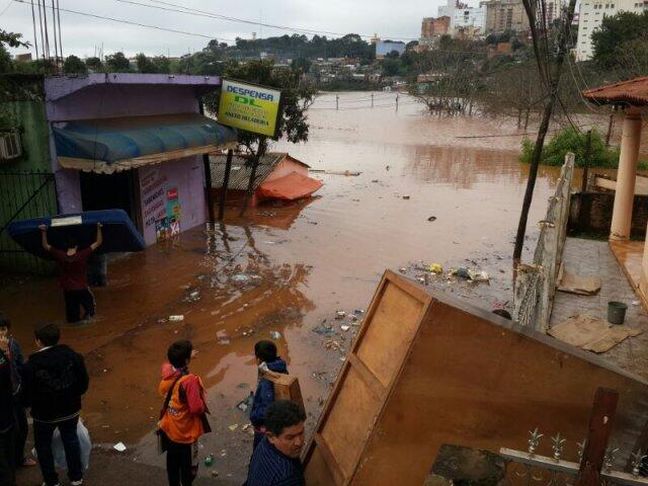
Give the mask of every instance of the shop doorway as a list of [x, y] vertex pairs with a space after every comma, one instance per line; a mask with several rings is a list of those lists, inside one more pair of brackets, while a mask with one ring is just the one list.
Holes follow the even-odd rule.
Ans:
[[128, 170], [111, 174], [102, 174], [81, 172], [80, 176], [81, 198], [84, 211], [94, 210], [117, 209], [123, 209], [128, 215], [140, 231], [142, 231], [138, 208], [137, 200], [135, 196], [136, 192], [136, 186], [137, 174], [136, 170]]

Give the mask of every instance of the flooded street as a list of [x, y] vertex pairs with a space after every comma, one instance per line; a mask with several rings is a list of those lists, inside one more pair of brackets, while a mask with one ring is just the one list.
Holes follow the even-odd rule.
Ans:
[[[169, 344], [178, 338], [190, 338], [200, 353], [191, 366], [207, 386], [213, 433], [204, 437], [202, 453], [215, 455], [214, 467], [223, 480], [242, 481], [252, 445], [246, 415], [235, 407], [256, 387], [256, 371], [252, 350], [255, 342], [279, 331], [278, 346], [292, 373], [299, 377], [309, 416], [308, 426], [312, 428], [354, 331], [341, 332], [334, 312], [365, 309], [385, 268], [398, 269], [418, 260], [457, 267], [468, 260], [488, 261], [493, 288], [506, 288], [510, 281], [512, 245], [529, 168], [517, 162], [520, 139], [513, 122], [502, 123], [491, 120], [429, 117], [421, 113], [421, 106], [401, 95], [398, 112], [393, 104], [394, 94], [377, 94], [375, 109], [355, 106], [365, 93], [341, 93], [339, 111], [335, 109], [335, 95], [320, 96], [310, 111], [311, 135], [307, 144], [277, 143], [271, 150], [287, 151], [316, 170], [361, 172], [358, 177], [313, 172], [325, 185], [312, 200], [288, 206], [264, 205], [249, 211], [243, 220], [232, 207], [224, 224], [184, 232], [179, 239], [116, 260], [109, 265], [109, 286], [96, 290], [98, 317], [89, 327], [64, 329], [62, 340], [86, 355], [92, 385], [85, 399], [83, 416], [96, 443], [125, 443], [137, 461], [162, 465], [163, 458], [156, 454], [153, 435], [161, 400], [156, 394], [160, 367]], [[28, 279], [0, 290], [0, 308], [13, 319], [18, 339], [28, 351], [32, 350], [32, 328], [38, 321], [62, 321], [63, 300], [54, 278]], [[550, 168], [540, 170], [528, 233], [535, 235], [535, 222], [542, 219], [559, 170]], [[327, 337], [312, 331], [325, 321], [339, 330]], [[169, 322], [169, 315], [184, 315], [184, 322]], [[201, 475], [210, 471], [201, 466]]]

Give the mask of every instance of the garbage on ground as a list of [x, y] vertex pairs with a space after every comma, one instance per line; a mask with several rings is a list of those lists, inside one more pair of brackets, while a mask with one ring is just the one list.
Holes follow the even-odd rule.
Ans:
[[249, 423], [246, 424], [241, 427], [242, 432], [243, 431], [247, 431], [251, 426], [251, 424]]
[[245, 399], [239, 402], [236, 406], [236, 408], [237, 408], [243, 412], [245, 412], [252, 406], [253, 400], [253, 393], [251, 392]]
[[321, 324], [313, 329], [312, 331], [322, 336], [330, 336], [336, 333], [332, 326], [325, 324]]
[[337, 311], [336, 314], [336, 319], [339, 320], [344, 319], [346, 316], [346, 312], [344, 311]]
[[443, 268], [441, 264], [437, 263], [433, 263], [428, 267], [428, 271], [435, 274], [442, 274], [443, 272]]
[[427, 219], [429, 222], [433, 222], [437, 220], [437, 217], [435, 216], [431, 216]]
[[277, 340], [281, 339], [282, 335], [280, 332], [276, 331], [272, 331], [271, 330], [270, 335], [273, 340]]
[[239, 426], [239, 424], [233, 424], [229, 426], [228, 425], [228, 429], [231, 431], [235, 431]]
[[212, 454], [209, 454], [204, 460], [204, 465], [208, 467], [210, 467], [213, 463], [214, 462], [214, 458]]
[[119, 452], [123, 452], [127, 449], [124, 443], [123, 442], [119, 442], [113, 446], [113, 449], [117, 450]]
[[468, 269], [464, 267], [460, 267], [460, 268], [450, 271], [450, 275], [452, 275], [465, 280], [469, 280], [477, 282], [487, 282], [491, 279], [488, 273], [484, 271], [473, 271]]
[[451, 272], [451, 275], [467, 280], [471, 279], [470, 271], [463, 267], [461, 267]]
[[214, 470], [211, 473], [212, 477], [218, 477], [219, 475], [218, 471]]
[[347, 325], [341, 325], [340, 327], [342, 331], [346, 331], [345, 332], [349, 330], [351, 326]]
[[405, 274], [407, 271], [408, 270], [404, 267], [401, 267], [399, 270], [400, 273]]
[[404, 195], [403, 194], [402, 199], [407, 200], [411, 199], [410, 198], [410, 195]]
[[170, 315], [168, 319], [168, 321], [173, 322], [179, 322], [184, 321], [184, 315]]
[[636, 300], [634, 300], [633, 302], [632, 300], [632, 305], [634, 306], [638, 306], [640, 305], [640, 301]]
[[355, 308], [354, 313], [356, 316], [360, 316], [364, 314], [364, 309], [356, 309]]

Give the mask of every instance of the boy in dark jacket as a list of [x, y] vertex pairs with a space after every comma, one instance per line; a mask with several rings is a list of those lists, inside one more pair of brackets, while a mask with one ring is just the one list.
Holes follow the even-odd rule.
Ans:
[[36, 462], [31, 458], [25, 457], [24, 450], [28, 432], [28, 425], [26, 411], [22, 403], [21, 397], [22, 393], [22, 373], [24, 365], [24, 357], [20, 345], [11, 334], [11, 320], [0, 312], [0, 337], [6, 337], [8, 342], [8, 356], [11, 373], [11, 382], [13, 393], [13, 397], [16, 431], [16, 448], [14, 457], [17, 467], [24, 466], [35, 466]]
[[15, 448], [15, 432], [13, 402], [13, 391], [10, 361], [8, 357], [9, 351], [9, 343], [6, 336], [0, 336], [0, 485], [15, 486], [15, 462], [14, 458]]
[[264, 378], [261, 370], [266, 367], [271, 371], [277, 373], [287, 374], [288, 372], [285, 361], [277, 356], [277, 350], [276, 345], [271, 341], [263, 340], [255, 343], [255, 353], [256, 361], [260, 371], [257, 388], [253, 399], [253, 403], [250, 413], [250, 420], [254, 428], [254, 432], [253, 450], [265, 435], [264, 419], [268, 407], [275, 401], [274, 388], [274, 384], [269, 380]]
[[84, 483], [79, 440], [77, 434], [77, 425], [81, 409], [81, 398], [88, 388], [89, 380], [83, 357], [65, 345], [59, 345], [60, 333], [59, 328], [53, 324], [46, 324], [35, 331], [35, 337], [39, 351], [31, 355], [24, 367], [23, 379], [24, 399], [25, 405], [31, 407], [31, 414], [33, 418], [34, 437], [38, 460], [46, 486], [55, 486], [59, 484], [52, 453], [52, 439], [55, 429], [59, 429], [65, 450], [69, 478], [72, 486], [78, 486]]

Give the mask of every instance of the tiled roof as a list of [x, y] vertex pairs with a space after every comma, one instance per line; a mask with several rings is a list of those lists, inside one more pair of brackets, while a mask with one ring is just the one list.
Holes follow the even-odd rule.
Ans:
[[[234, 156], [232, 159], [232, 166], [228, 186], [228, 190], [247, 190], [248, 185], [251, 172], [251, 167], [247, 167], [246, 163], [250, 158], [242, 156]], [[256, 189], [272, 172], [278, 163], [289, 155], [286, 153], [269, 153], [262, 157], [256, 171], [256, 178], [253, 189]], [[226, 155], [210, 155], [210, 162], [212, 177], [212, 182], [211, 186], [214, 190], [222, 188], [225, 174], [226, 160]]]
[[648, 76], [646, 77], [641, 77], [626, 81], [588, 90], [583, 92], [584, 97], [594, 104], [624, 104], [636, 106], [648, 106]]

